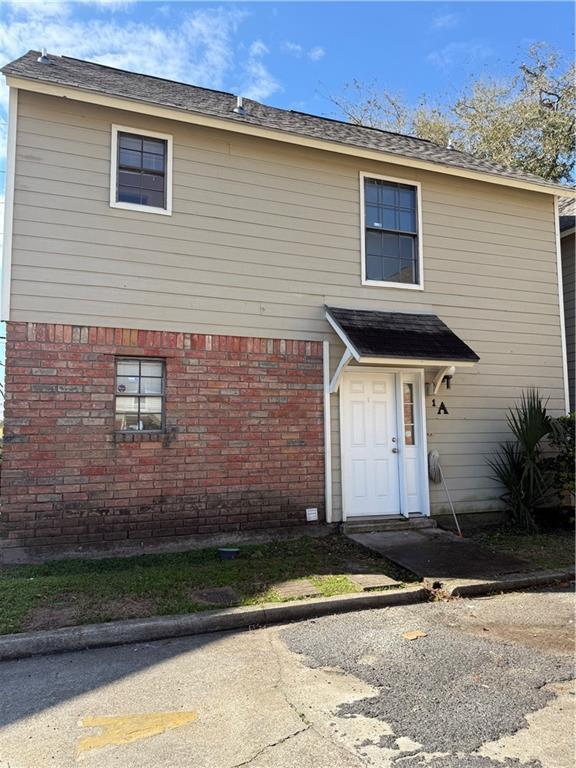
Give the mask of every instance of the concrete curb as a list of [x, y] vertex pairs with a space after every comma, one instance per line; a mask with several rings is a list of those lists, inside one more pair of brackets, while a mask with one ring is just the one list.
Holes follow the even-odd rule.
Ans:
[[52, 630], [0, 636], [0, 660], [17, 659], [40, 654], [49, 654], [201, 634], [226, 630], [239, 629], [302, 620], [331, 614], [423, 602], [429, 600], [429, 591], [421, 586], [409, 586], [404, 588], [377, 592], [300, 600], [291, 602], [213, 610], [194, 614], [128, 620]]
[[542, 571], [530, 573], [522, 573], [507, 575], [490, 580], [456, 579], [432, 579], [428, 578], [424, 580], [424, 588], [431, 590], [433, 585], [438, 588], [446, 595], [452, 597], [467, 597], [482, 596], [497, 593], [524, 589], [541, 586], [550, 586], [558, 582], [575, 580], [575, 570], [561, 571]]

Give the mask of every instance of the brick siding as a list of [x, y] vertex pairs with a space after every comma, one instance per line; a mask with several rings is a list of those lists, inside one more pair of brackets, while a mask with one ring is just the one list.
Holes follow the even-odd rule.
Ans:
[[[3, 545], [36, 550], [80, 546], [100, 548], [111, 542], [165, 540], [182, 536], [302, 524], [307, 506], [317, 506], [322, 517], [324, 499], [322, 377], [322, 343], [272, 339], [10, 322], [7, 327], [5, 424], [2, 475], [2, 512], [0, 527]], [[115, 357], [121, 355], [164, 358], [166, 367], [166, 433], [125, 435], [114, 431]]]

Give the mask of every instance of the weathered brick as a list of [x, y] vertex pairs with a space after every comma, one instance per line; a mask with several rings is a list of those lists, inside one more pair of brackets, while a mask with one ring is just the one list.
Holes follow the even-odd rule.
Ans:
[[[125, 539], [165, 539], [202, 533], [287, 526], [303, 522], [306, 506], [323, 507], [322, 343], [315, 342], [57, 325], [8, 323], [2, 530], [10, 545], [33, 547], [100, 544]], [[164, 357], [166, 361], [166, 434], [114, 435], [114, 360], [119, 355]]]

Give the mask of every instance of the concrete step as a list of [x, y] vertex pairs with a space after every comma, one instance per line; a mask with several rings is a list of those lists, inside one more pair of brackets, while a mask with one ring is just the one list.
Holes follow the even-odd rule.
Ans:
[[436, 520], [418, 515], [406, 518], [402, 516], [366, 517], [348, 520], [343, 523], [342, 529], [344, 534], [377, 532], [384, 531], [395, 531], [410, 530], [426, 528], [437, 528]]

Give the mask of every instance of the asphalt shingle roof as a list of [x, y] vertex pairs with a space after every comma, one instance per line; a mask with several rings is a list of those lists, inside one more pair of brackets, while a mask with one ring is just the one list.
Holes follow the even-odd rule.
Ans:
[[39, 51], [31, 51], [3, 67], [2, 72], [7, 75], [91, 91], [179, 110], [204, 114], [234, 122], [238, 122], [360, 148], [374, 150], [455, 168], [503, 177], [520, 182], [528, 182], [546, 187], [558, 186], [532, 174], [498, 165], [462, 152], [441, 147], [425, 140], [294, 111], [274, 108], [249, 99], [244, 99], [245, 115], [237, 115], [233, 111], [237, 98], [232, 94], [118, 69], [69, 57], [49, 54], [50, 64], [39, 63]]
[[451, 330], [444, 322], [434, 315], [416, 314], [347, 309], [326, 306], [326, 310], [361, 356], [432, 360], [452, 362], [476, 362], [480, 359], [476, 353]]

